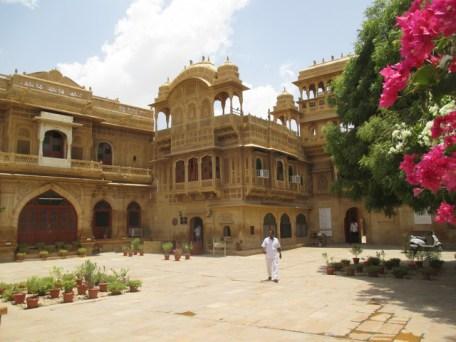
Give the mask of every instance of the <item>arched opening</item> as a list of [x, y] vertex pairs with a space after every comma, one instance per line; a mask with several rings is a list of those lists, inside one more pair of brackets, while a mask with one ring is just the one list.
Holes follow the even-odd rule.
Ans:
[[217, 94], [214, 99], [214, 105], [213, 103], [214, 111], [214, 115], [217, 116], [226, 114], [230, 111], [229, 104], [229, 96], [226, 92], [222, 92], [222, 93]]
[[310, 136], [312, 137], [316, 137], [317, 135], [317, 130], [315, 126], [311, 126], [309, 129]]
[[212, 171], [212, 156], [206, 156], [202, 158], [202, 180], [212, 179], [213, 178]]
[[127, 210], [127, 232], [128, 236], [132, 237], [133, 236], [138, 236], [137, 232], [135, 231], [141, 228], [141, 208], [139, 204], [135, 202], [132, 202], [128, 205]]
[[296, 237], [306, 237], [307, 235], [307, 225], [306, 218], [304, 214], [298, 214], [296, 218]]
[[192, 253], [195, 254], [202, 254], [204, 251], [204, 239], [203, 220], [199, 217], [193, 217], [190, 221], [190, 241], [192, 241]]
[[77, 214], [72, 204], [66, 199], [53, 191], [48, 191], [29, 201], [20, 212], [18, 224], [17, 244], [28, 244], [32, 245], [39, 242], [47, 244], [53, 244], [58, 241], [69, 242], [77, 241]]
[[255, 162], [255, 167], [257, 171], [260, 170], [264, 169], [263, 168], [262, 161], [260, 158], [257, 158]]
[[240, 115], [241, 113], [241, 106], [240, 99], [238, 95], [234, 95], [232, 98], [232, 113]]
[[177, 183], [181, 183], [185, 182], [185, 164], [183, 160], [180, 160], [176, 162], [175, 175], [175, 182]]
[[95, 239], [107, 239], [112, 237], [112, 209], [110, 204], [103, 200], [95, 204], [94, 211], [93, 225], [92, 232]]
[[323, 95], [325, 91], [325, 87], [323, 82], [319, 82], [318, 85], [317, 94], [318, 96]]
[[66, 136], [61, 132], [54, 130], [46, 131], [43, 143], [43, 156], [46, 157], [58, 158], [62, 158], [62, 159], [66, 157]]
[[308, 98], [310, 99], [314, 99], [316, 95], [315, 85], [313, 84], [312, 83], [309, 87], [309, 93]]
[[298, 125], [296, 120], [295, 119], [291, 119], [290, 122], [290, 130], [296, 134], [298, 134]]
[[345, 234], [345, 238], [347, 243], [361, 243], [361, 236], [360, 217], [358, 208], [354, 207], [348, 209], [345, 216], [344, 224]]
[[284, 169], [283, 162], [281, 161], [277, 161], [276, 172], [276, 179], [280, 181], [283, 181], [284, 179]]
[[158, 113], [156, 117], [157, 117], [157, 122], [156, 124], [157, 130], [161, 130], [166, 129], [170, 127], [170, 123], [168, 120], [168, 116], [164, 111], [163, 113], [162, 111]]
[[196, 158], [191, 158], [188, 162], [188, 180], [189, 182], [193, 181], [197, 181], [199, 179], [198, 174], [198, 159]]
[[270, 228], [271, 229], [274, 231], [275, 235], [277, 235], [277, 226], [275, 218], [273, 214], [269, 213], [265, 215], [263, 223], [263, 236], [264, 238], [268, 236]]
[[326, 83], [326, 91], [327, 93], [331, 93], [332, 91], [332, 80], [328, 80]]
[[112, 165], [112, 148], [110, 144], [105, 142], [103, 142], [98, 144], [97, 151], [97, 160], [101, 162], [105, 165]]
[[226, 237], [231, 237], [231, 231], [230, 226], [224, 226], [223, 231], [223, 236]]
[[308, 93], [307, 88], [304, 87], [302, 90], [302, 95], [301, 95], [303, 100], [308, 100], [309, 98], [309, 97]]
[[281, 217], [280, 222], [280, 238], [291, 238], [292, 236], [291, 227], [291, 223], [288, 215], [287, 214], [283, 214]]
[[288, 182], [291, 183], [293, 178], [294, 173], [293, 170], [293, 166], [289, 165], [288, 168]]

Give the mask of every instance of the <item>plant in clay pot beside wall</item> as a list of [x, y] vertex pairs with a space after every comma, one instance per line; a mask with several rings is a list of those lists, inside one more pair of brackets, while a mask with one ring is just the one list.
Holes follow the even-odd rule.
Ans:
[[190, 242], [184, 242], [182, 246], [183, 254], [184, 252], [185, 258], [186, 260], [190, 259], [192, 247], [192, 243]]
[[72, 277], [68, 276], [66, 278], [64, 277], [62, 284], [64, 290], [63, 297], [63, 302], [65, 303], [69, 303], [74, 301], [74, 294], [73, 290], [74, 286], [74, 280]]
[[172, 251], [173, 246], [172, 242], [165, 242], [163, 243], [162, 244], [162, 249], [164, 254], [165, 260], [169, 260], [169, 256], [171, 251]]
[[326, 265], [326, 274], [329, 275], [334, 275], [335, 273], [335, 269], [333, 261], [333, 257], [329, 257], [327, 253], [325, 252], [326, 253], [322, 253], [322, 257], [325, 259]]
[[353, 256], [353, 262], [354, 264], [358, 264], [360, 259], [358, 257], [363, 251], [362, 247], [360, 245], [354, 244], [356, 245], [353, 245], [350, 251]]
[[174, 251], [174, 255], [175, 261], [180, 261], [180, 259], [182, 255], [182, 249], [178, 248], [177, 247]]
[[129, 280], [127, 283], [130, 289], [130, 292], [137, 292], [139, 288], [140, 287], [142, 286], [142, 282], [139, 280]]

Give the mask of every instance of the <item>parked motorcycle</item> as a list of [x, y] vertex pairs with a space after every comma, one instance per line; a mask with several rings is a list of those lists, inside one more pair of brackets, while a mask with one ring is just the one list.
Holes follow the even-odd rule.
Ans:
[[435, 233], [432, 231], [412, 231], [409, 235], [408, 243], [409, 245], [409, 249], [415, 252], [418, 251], [443, 251], [443, 244], [439, 240]]

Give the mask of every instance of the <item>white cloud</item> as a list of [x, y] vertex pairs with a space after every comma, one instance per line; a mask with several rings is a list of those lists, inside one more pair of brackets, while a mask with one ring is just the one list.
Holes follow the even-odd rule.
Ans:
[[20, 4], [29, 8], [29, 9], [33, 9], [37, 7], [38, 5], [38, 0], [0, 0], [0, 3], [9, 4]]
[[99, 56], [90, 57], [84, 63], [64, 63], [57, 66], [63, 73], [81, 84], [92, 87], [95, 94], [113, 98], [118, 97], [124, 102], [143, 106], [152, 102], [160, 86], [168, 76], [174, 77], [181, 71], [189, 59], [199, 58], [203, 55], [222, 56], [224, 51], [230, 46], [230, 38], [232, 33], [231, 22], [234, 13], [245, 6], [249, 0], [173, 0], [169, 1], [159, 0], [135, 0], [129, 7], [125, 16], [117, 24], [112, 42], [105, 43]]
[[252, 88], [244, 93], [244, 103], [243, 105], [244, 113], [250, 113], [253, 115], [267, 119], [267, 115], [268, 109], [272, 109], [276, 102], [276, 98], [279, 92], [270, 85], [260, 85], [262, 86], [250, 87]]

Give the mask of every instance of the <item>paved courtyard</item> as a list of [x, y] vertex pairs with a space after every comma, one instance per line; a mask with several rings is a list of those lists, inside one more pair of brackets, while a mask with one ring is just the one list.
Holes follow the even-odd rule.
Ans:
[[[8, 304], [9, 314], [3, 318], [0, 330], [0, 341], [146, 341], [298, 341], [338, 341], [342, 340], [399, 341], [456, 341], [456, 271], [454, 262], [445, 264], [445, 273], [434, 281], [381, 278], [329, 276], [322, 273], [323, 259], [321, 255], [324, 251], [337, 258], [351, 258], [347, 248], [300, 248], [284, 252], [281, 264], [281, 281], [277, 284], [265, 281], [265, 264], [263, 255], [244, 257], [193, 257], [188, 261], [164, 261], [161, 255], [153, 254], [129, 258], [113, 252], [90, 258], [101, 265], [117, 268], [128, 267], [132, 278], [143, 279], [143, 291], [70, 304], [61, 304], [26, 310]], [[0, 264], [0, 281], [15, 281], [22, 280], [33, 274], [45, 276], [53, 265], [62, 266], [66, 269], [72, 269], [84, 260], [79, 258]], [[386, 250], [386, 258], [401, 256], [399, 250]], [[453, 260], [453, 253], [445, 252], [442, 259]], [[375, 255], [374, 249], [365, 251], [362, 256]]]

